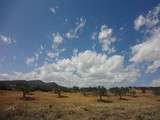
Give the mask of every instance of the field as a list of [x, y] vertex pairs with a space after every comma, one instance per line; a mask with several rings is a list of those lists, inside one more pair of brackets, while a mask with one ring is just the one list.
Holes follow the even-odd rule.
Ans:
[[99, 97], [91, 95], [85, 96], [84, 96], [80, 93], [62, 93], [63, 97], [59, 98], [56, 96], [58, 95], [53, 92], [46, 92], [36, 91], [31, 94], [26, 100], [22, 99], [22, 92], [14, 91], [0, 91], [0, 120], [160, 120], [160, 97], [152, 95], [150, 92], [143, 94], [139, 92], [135, 97], [128, 96], [124, 96], [123, 99], [120, 100], [118, 96], [114, 96], [112, 95], [108, 97], [103, 97], [103, 101], [100, 102], [96, 100]]

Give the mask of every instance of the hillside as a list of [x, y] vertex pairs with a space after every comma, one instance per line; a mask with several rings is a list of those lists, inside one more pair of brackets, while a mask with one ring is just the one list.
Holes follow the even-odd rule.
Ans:
[[4, 81], [0, 81], [0, 89], [3, 90], [13, 90], [18, 88], [19, 87], [24, 86], [24, 85], [33, 90], [44, 90], [48, 91], [46, 90], [51, 90], [57, 88], [64, 88], [64, 87], [57, 84], [53, 82], [47, 83], [40, 80], [29, 80], [31, 81], [23, 80], [13, 80], [11, 81], [8, 80]]

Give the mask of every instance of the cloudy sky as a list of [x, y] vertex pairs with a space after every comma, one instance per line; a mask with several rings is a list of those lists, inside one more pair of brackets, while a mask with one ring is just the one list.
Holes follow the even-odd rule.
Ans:
[[160, 86], [160, 0], [125, 0], [121, 1], [113, 0], [33, 0], [0, 0], [0, 80], [27, 79], [25, 80], [39, 79], [48, 82], [55, 82], [61, 85], [68, 86], [95, 86], [102, 85], [106, 87], [121, 86], [146, 86], [150, 85], [155, 86]]

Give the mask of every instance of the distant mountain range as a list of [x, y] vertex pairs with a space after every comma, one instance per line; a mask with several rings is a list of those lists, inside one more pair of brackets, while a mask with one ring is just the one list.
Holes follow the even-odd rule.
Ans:
[[40, 80], [32, 80], [28, 81], [24, 80], [7, 80], [3, 81], [0, 81], [0, 89], [3, 90], [8, 90], [17, 89], [18, 86], [22, 86], [25, 85], [29, 88], [33, 90], [44, 90], [46, 91], [51, 90], [57, 88], [61, 88], [65, 89], [65, 87], [59, 85], [54, 82], [51, 82], [47, 83]]

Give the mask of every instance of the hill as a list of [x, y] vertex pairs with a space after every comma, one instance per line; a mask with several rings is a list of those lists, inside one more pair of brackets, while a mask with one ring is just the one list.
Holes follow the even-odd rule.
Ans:
[[53, 82], [51, 82], [47, 83], [40, 80], [32, 80], [28, 81], [24, 80], [11, 80], [13, 81], [9, 80], [5, 81], [7, 80], [3, 81], [0, 81], [0, 90], [12, 90], [16, 89], [21, 86], [25, 86], [24, 85], [31, 89], [32, 90], [40, 90], [49, 91], [56, 88], [66, 88], [64, 87], [59, 85]]

